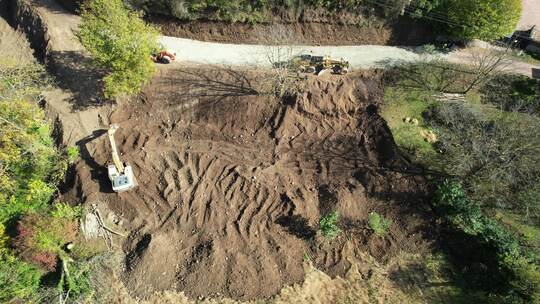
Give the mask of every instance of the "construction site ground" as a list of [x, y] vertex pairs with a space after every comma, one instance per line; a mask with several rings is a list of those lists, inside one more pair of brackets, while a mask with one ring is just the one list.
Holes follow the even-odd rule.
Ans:
[[[380, 74], [358, 73], [343, 77], [308, 78], [305, 90], [294, 96], [281, 99], [262, 93], [259, 85], [266, 80], [266, 72], [191, 65], [180, 68], [163, 69], [139, 97], [119, 104], [111, 112], [103, 113], [104, 120], [121, 125], [116, 137], [123, 160], [132, 165], [139, 185], [135, 190], [119, 194], [112, 192], [105, 168], [111, 160], [105, 125], [78, 143], [84, 157], [74, 169], [73, 183], [62, 198], [67, 201], [89, 204], [104, 203], [115, 216], [115, 228], [128, 234], [121, 246], [125, 255], [125, 268], [122, 277], [130, 292], [143, 299], [156, 291], [171, 290], [183, 291], [190, 297], [229, 297], [237, 299], [254, 299], [270, 297], [283, 287], [304, 280], [304, 263], [307, 258], [318, 268], [331, 275], [344, 275], [364, 251], [383, 261], [404, 250], [410, 252], [425, 249], [429, 242], [423, 233], [428, 220], [423, 200], [427, 194], [426, 185], [418, 170], [400, 156], [389, 131], [376, 109], [381, 93]], [[339, 212], [343, 233], [331, 242], [317, 231], [319, 219], [334, 209]], [[374, 210], [390, 218], [394, 224], [386, 238], [375, 236], [367, 225], [367, 216]]]

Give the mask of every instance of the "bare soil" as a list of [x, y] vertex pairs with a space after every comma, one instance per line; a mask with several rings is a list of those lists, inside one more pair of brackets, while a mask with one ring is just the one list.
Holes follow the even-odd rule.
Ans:
[[[119, 104], [104, 120], [119, 123], [121, 128], [117, 133], [117, 140], [123, 159], [132, 165], [139, 185], [135, 190], [118, 194], [112, 193], [106, 174], [106, 165], [111, 162], [110, 149], [104, 129], [78, 143], [82, 150], [83, 159], [73, 171], [74, 179], [63, 199], [87, 203], [104, 202], [118, 217], [119, 229], [129, 232], [129, 237], [124, 241], [125, 267], [122, 278], [132, 295], [144, 298], [157, 291], [170, 290], [184, 291], [190, 297], [209, 297], [224, 296], [242, 300], [263, 298], [275, 295], [283, 286], [304, 281], [303, 262], [307, 259], [332, 276], [345, 274], [360, 253], [367, 252], [383, 261], [402, 250], [420, 251], [429, 244], [422, 232], [428, 223], [423, 201], [427, 194], [426, 184], [419, 171], [400, 156], [385, 122], [376, 112], [381, 92], [381, 76], [359, 73], [343, 77], [333, 76], [307, 79], [307, 89], [294, 96], [281, 99], [259, 93], [265, 72], [233, 70], [228, 67], [187, 67], [163, 69], [139, 98]], [[317, 230], [320, 217], [333, 210], [339, 210], [343, 234], [331, 241], [325, 240]], [[366, 222], [368, 213], [375, 210], [392, 219], [391, 231], [384, 239], [373, 235]]]
[[427, 43], [435, 38], [430, 29], [419, 23], [403, 18], [392, 24], [385, 24], [379, 21], [366, 21], [360, 24], [356, 24], [336, 22], [286, 22], [251, 24], [245, 23], [234, 23], [210, 21], [184, 21], [169, 17], [161, 16], [148, 16], [147, 20], [158, 26], [163, 35], [205, 41], [231, 43], [258, 44], [267, 43], [268, 35], [278, 27], [282, 28], [294, 38], [293, 44], [303, 45], [404, 45], [413, 46]]

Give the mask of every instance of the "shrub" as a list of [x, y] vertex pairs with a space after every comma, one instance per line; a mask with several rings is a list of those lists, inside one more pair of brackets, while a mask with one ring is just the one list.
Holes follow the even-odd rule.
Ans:
[[[452, 242], [448, 243], [460, 248], [453, 248], [461, 253], [466, 261], [477, 261], [487, 266], [483, 280], [489, 280], [486, 285], [499, 289], [504, 288], [495, 278], [502, 279], [509, 289], [505, 291], [510, 295], [516, 294], [525, 301], [538, 300], [540, 293], [540, 272], [534, 255], [521, 245], [520, 240], [511, 232], [506, 229], [497, 222], [483, 215], [479, 207], [469, 200], [462, 187], [458, 182], [445, 181], [438, 185], [433, 203], [436, 211], [441, 217], [448, 228], [453, 231], [464, 233], [460, 238], [461, 242], [468, 243]], [[491, 266], [491, 261], [495, 261], [495, 265]], [[475, 276], [482, 276], [479, 272]]]
[[331, 239], [335, 238], [339, 233], [340, 229], [337, 224], [339, 219], [339, 213], [336, 211], [334, 211], [329, 213], [321, 218], [319, 224], [319, 228], [322, 233], [326, 238]]
[[65, 203], [56, 203], [53, 210], [52, 210], [51, 214], [53, 218], [58, 218], [62, 219], [62, 218], [71, 220], [75, 220], [81, 217], [82, 215], [82, 207], [80, 206], [70, 206], [69, 204]]
[[379, 236], [383, 236], [387, 234], [389, 230], [389, 228], [392, 222], [390, 219], [388, 219], [376, 212], [371, 212], [368, 217], [368, 221], [369, 227], [373, 230], [375, 234]]
[[42, 273], [35, 267], [27, 263], [21, 261], [14, 256], [9, 254], [4, 253], [0, 255], [0, 302], [5, 303], [32, 303], [38, 294], [39, 284]]
[[[16, 85], [9, 90], [22, 90], [27, 93], [6, 93], [0, 97], [0, 222], [5, 223], [8, 219], [29, 210], [36, 210], [48, 203], [54, 190], [50, 182], [51, 176], [59, 174], [56, 168], [59, 155], [52, 142], [48, 125], [43, 112], [34, 102], [27, 92], [35, 90], [27, 87], [23, 90]], [[26, 73], [15, 75], [13, 71], [8, 76], [15, 80], [25, 77]], [[30, 98], [30, 100], [17, 99], [13, 96]], [[32, 82], [24, 85], [36, 85]], [[5, 76], [0, 73], [0, 78]]]
[[83, 7], [82, 22], [80, 28], [79, 37], [85, 47], [93, 56], [93, 60], [98, 67], [105, 69], [108, 73], [104, 80], [104, 92], [106, 97], [112, 97], [127, 94], [134, 94], [140, 92], [142, 85], [148, 81], [155, 71], [155, 66], [151, 59], [150, 55], [157, 50], [157, 37], [158, 33], [155, 28], [144, 23], [138, 14], [128, 11], [121, 0], [91, 0]]
[[70, 164], [75, 162], [79, 156], [80, 154], [80, 152], [79, 147], [75, 146], [71, 146], [67, 148], [66, 148], [65, 152], [66, 154], [67, 160]]
[[540, 163], [540, 135], [537, 131], [540, 127], [540, 118], [519, 113], [510, 113], [490, 112], [481, 106], [473, 106], [457, 102], [446, 102], [430, 109], [426, 115], [432, 128], [437, 132], [439, 139], [438, 147], [443, 153], [444, 160], [441, 164], [442, 170], [447, 174], [460, 178], [466, 186], [466, 191], [475, 202], [483, 206], [511, 208], [519, 212], [529, 220], [537, 220], [540, 207], [540, 191], [535, 191], [540, 185], [540, 167], [536, 164]]
[[70, 218], [64, 217], [52, 217], [34, 214], [30, 214], [23, 217], [19, 222], [17, 228], [18, 233], [15, 242], [15, 246], [21, 257], [26, 261], [35, 265], [45, 271], [55, 271], [58, 258], [66, 255], [64, 248], [66, 244], [75, 240], [77, 232], [77, 222]]
[[515, 29], [521, 14], [521, 0], [453, 0], [448, 2], [448, 18], [451, 24], [450, 29], [451, 33], [461, 38], [473, 39], [474, 38], [486, 40], [495, 40], [512, 33]]
[[481, 90], [484, 95], [483, 101], [495, 105], [500, 109], [505, 111], [522, 112], [540, 115], [540, 80], [530, 78], [526, 76], [516, 75], [500, 75], [485, 85]]

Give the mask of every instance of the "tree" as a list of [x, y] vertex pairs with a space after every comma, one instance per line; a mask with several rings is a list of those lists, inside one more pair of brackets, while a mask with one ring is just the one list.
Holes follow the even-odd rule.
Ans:
[[139, 14], [128, 11], [121, 0], [92, 0], [83, 7], [82, 20], [79, 35], [81, 42], [92, 55], [95, 64], [99, 67], [106, 70], [107, 74], [104, 79], [104, 91], [106, 98], [126, 94], [134, 94], [140, 92], [142, 85], [155, 73], [155, 67], [149, 55], [157, 50], [157, 38], [158, 32], [155, 28], [144, 23]]
[[481, 86], [485, 84], [498, 75], [503, 74], [512, 63], [509, 53], [509, 51], [496, 51], [476, 50], [471, 53], [470, 62], [472, 66], [472, 74], [473, 76], [466, 85], [463, 93], [467, 93], [476, 87]]
[[521, 14], [521, 0], [451, 0], [448, 4], [448, 18], [451, 33], [462, 38], [473, 39], [495, 40], [512, 33], [514, 31]]
[[291, 96], [299, 92], [303, 86], [304, 80], [295, 69], [291, 61], [298, 54], [298, 50], [292, 46], [299, 38], [292, 32], [281, 25], [275, 25], [269, 31], [261, 32], [259, 36], [261, 40], [265, 45], [264, 52], [267, 62], [273, 69], [268, 78], [265, 82], [271, 87], [263, 90], [268, 92], [278, 97]]

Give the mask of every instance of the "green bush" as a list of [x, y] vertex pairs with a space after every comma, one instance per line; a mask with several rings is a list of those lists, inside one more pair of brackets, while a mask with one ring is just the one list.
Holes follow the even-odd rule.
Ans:
[[121, 0], [91, 0], [83, 8], [79, 37], [83, 45], [93, 55], [93, 60], [97, 66], [106, 70], [107, 74], [104, 79], [104, 93], [107, 98], [126, 94], [136, 94], [155, 72], [155, 66], [151, 59], [150, 55], [158, 49], [157, 40], [158, 33], [155, 28], [144, 23], [138, 14], [128, 11]]
[[0, 302], [5, 303], [18, 303], [17, 300], [21, 303], [32, 303], [37, 297], [42, 272], [35, 267], [27, 263], [21, 261], [13, 255], [7, 254], [0, 254]]
[[[489, 267], [485, 270], [493, 274], [483, 278], [489, 280], [495, 277], [502, 278], [510, 288], [507, 292], [508, 295], [516, 295], [527, 303], [538, 300], [540, 295], [540, 270], [537, 264], [535, 255], [523, 246], [516, 236], [497, 222], [489, 218], [482, 213], [478, 205], [470, 201], [459, 182], [445, 181], [438, 185], [433, 203], [435, 210], [441, 217], [448, 228], [456, 232], [464, 233], [460, 241], [469, 243], [453, 243], [460, 248], [454, 248], [463, 254], [472, 256], [464, 258], [473, 261], [480, 259], [486, 265], [490, 265], [491, 261], [495, 261], [497, 267]], [[466, 248], [476, 248], [471, 252], [467, 252]], [[491, 287], [500, 289], [504, 286], [499, 285]], [[477, 244], [469, 244], [473, 241]], [[490, 286], [489, 281], [486, 285]]]
[[334, 211], [329, 213], [321, 218], [319, 224], [319, 228], [322, 233], [326, 238], [331, 239], [335, 238], [340, 232], [341, 231], [337, 224], [339, 219], [339, 213], [336, 211]]
[[495, 40], [513, 33], [519, 20], [521, 13], [521, 0], [452, 0], [448, 2], [448, 18], [450, 22], [450, 30], [452, 34], [461, 38], [473, 39], [474, 38], [486, 40]]
[[65, 154], [66, 152], [67, 161], [70, 163], [74, 163], [77, 159], [79, 157], [80, 153], [79, 147], [75, 146], [71, 146], [67, 148], [66, 147]]
[[389, 230], [390, 226], [392, 222], [390, 219], [388, 219], [376, 212], [371, 212], [368, 217], [368, 222], [369, 226], [374, 232], [377, 236], [383, 236], [387, 234]]

